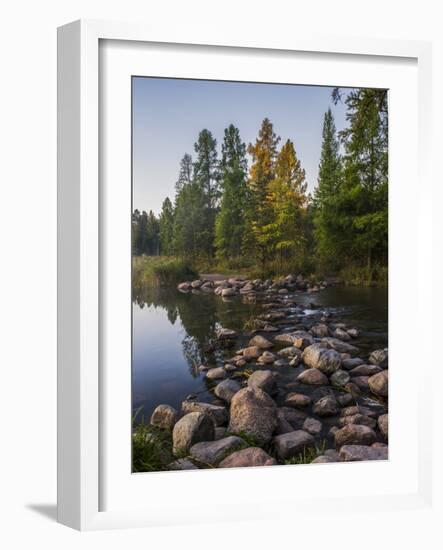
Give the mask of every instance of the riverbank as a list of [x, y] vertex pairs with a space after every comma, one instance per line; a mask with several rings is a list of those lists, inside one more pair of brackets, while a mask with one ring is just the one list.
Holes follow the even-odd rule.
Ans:
[[327, 286], [321, 282], [314, 284], [290, 276], [275, 282], [232, 278], [213, 281], [203, 279], [191, 281], [181, 288], [181, 293], [203, 301], [209, 293], [228, 304], [240, 301], [256, 304], [255, 313], [245, 328], [232, 330], [228, 319], [219, 326], [210, 343], [216, 364], [197, 364], [198, 376], [203, 378], [211, 395], [210, 399], [194, 395], [184, 395], [178, 408], [169, 403], [159, 403], [148, 422], [137, 424], [134, 434], [134, 467], [136, 471], [261, 465], [381, 459], [387, 458], [387, 421], [388, 417], [387, 382], [387, 351], [368, 349], [362, 345], [360, 331], [344, 323], [336, 309], [306, 306], [306, 298], [322, 292]]

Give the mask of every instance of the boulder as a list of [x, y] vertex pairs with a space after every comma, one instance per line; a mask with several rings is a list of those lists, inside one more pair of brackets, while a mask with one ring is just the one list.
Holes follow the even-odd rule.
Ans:
[[363, 445], [354, 445], [343, 445], [340, 449], [340, 456], [341, 460], [346, 461], [356, 461], [379, 460], [388, 460], [388, 447], [374, 447]]
[[376, 365], [382, 368], [387, 368], [388, 366], [388, 350], [386, 349], [380, 349], [372, 352], [369, 357], [369, 363]]
[[258, 358], [257, 362], [261, 364], [270, 364], [274, 362], [277, 358], [274, 354], [268, 351], [264, 351], [260, 357]]
[[358, 366], [349, 371], [352, 376], [371, 376], [380, 372], [381, 372], [381, 368], [375, 365], [369, 364], [362, 364]]
[[330, 376], [330, 380], [331, 384], [338, 386], [344, 386], [349, 382], [350, 378], [350, 376], [348, 372], [344, 370], [339, 369]]
[[376, 421], [368, 416], [358, 413], [357, 414], [344, 416], [339, 421], [340, 425], [343, 426], [350, 424], [358, 424], [367, 426], [371, 428], [376, 428]]
[[288, 407], [303, 408], [309, 406], [311, 403], [311, 398], [308, 396], [301, 393], [294, 392], [287, 394], [285, 400], [284, 405]]
[[225, 425], [228, 421], [228, 412], [225, 407], [208, 403], [203, 402], [187, 401], [182, 401], [182, 413], [187, 414], [193, 412], [199, 412], [207, 414], [213, 421], [215, 426], [221, 426]]
[[328, 328], [326, 324], [318, 323], [320, 324], [315, 325], [311, 327], [310, 332], [315, 336], [320, 338], [329, 336], [329, 332]]
[[303, 424], [303, 430], [314, 436], [316, 436], [320, 434], [322, 429], [322, 424], [319, 420], [309, 417], [307, 418], [306, 418]]
[[248, 379], [248, 386], [252, 388], [258, 388], [271, 395], [275, 394], [277, 391], [276, 375], [272, 371], [268, 370], [256, 370]]
[[201, 441], [210, 441], [214, 440], [215, 433], [214, 430], [214, 422], [207, 414], [200, 412], [192, 412], [185, 415], [175, 424], [172, 435], [173, 443], [173, 453], [177, 455], [178, 454], [187, 453], [192, 445]]
[[372, 393], [378, 396], [384, 397], [388, 397], [388, 372], [389, 371], [385, 370], [368, 378], [368, 383], [369, 387]]
[[284, 348], [277, 352], [280, 356], [287, 358], [300, 357], [300, 359], [302, 354], [301, 350], [293, 346], [289, 346], [289, 347]]
[[229, 287], [227, 288], [223, 288], [221, 291], [221, 296], [223, 297], [227, 297], [234, 296], [238, 293], [237, 292], [234, 288]]
[[334, 435], [336, 448], [340, 448], [344, 445], [370, 445], [376, 441], [376, 435], [373, 429], [367, 426], [354, 424], [349, 424], [336, 431]]
[[352, 378], [352, 383], [356, 385], [360, 390], [368, 391], [369, 390], [369, 386], [368, 382], [369, 378], [368, 376], [358, 376]]
[[242, 435], [243, 433], [252, 438], [259, 444], [263, 444], [270, 441], [273, 433], [277, 426], [277, 408], [275, 403], [271, 397], [265, 392], [258, 388], [246, 387], [235, 394], [231, 401], [230, 414], [230, 422], [228, 430], [232, 433]]
[[303, 372], [297, 377], [297, 381], [298, 381], [304, 384], [311, 385], [324, 385], [328, 384], [328, 377], [324, 374], [320, 370], [311, 368], [313, 369], [308, 369]]
[[195, 280], [191, 283], [191, 287], [195, 289], [197, 289], [201, 287], [203, 283], [203, 281], [199, 280]]
[[216, 335], [218, 339], [223, 340], [229, 339], [233, 339], [237, 337], [237, 335], [236, 331], [229, 329], [225, 328], [221, 328], [216, 331]]
[[260, 347], [255, 345], [254, 345], [243, 349], [242, 352], [243, 356], [247, 361], [251, 360], [256, 359], [260, 356], [262, 352]]
[[298, 455], [303, 452], [304, 449], [309, 448], [315, 448], [315, 441], [313, 436], [303, 430], [297, 430], [292, 432], [287, 433], [276, 436], [273, 441], [275, 450], [278, 456], [282, 460], [289, 459]]
[[181, 458], [169, 464], [168, 469], [173, 470], [188, 470], [199, 469], [192, 461], [186, 458]]
[[251, 467], [258, 466], [271, 466], [277, 464], [276, 460], [268, 455], [264, 450], [258, 447], [249, 447], [232, 453], [219, 464], [219, 468]]
[[207, 371], [206, 372], [206, 378], [209, 380], [223, 379], [227, 377], [227, 375], [226, 370], [222, 367], [215, 367], [217, 368], [212, 368]]
[[197, 443], [191, 447], [190, 452], [191, 457], [202, 464], [214, 466], [231, 453], [240, 449], [246, 445], [244, 441], [240, 438], [235, 436], [229, 436], [215, 441], [203, 442]]
[[385, 439], [388, 440], [388, 414], [383, 414], [378, 417], [378, 419], [377, 423], [380, 430], [380, 431]]
[[309, 367], [318, 369], [325, 374], [329, 375], [340, 369], [341, 363], [341, 358], [338, 352], [331, 349], [327, 349], [317, 343], [306, 347], [302, 356], [303, 363]]
[[347, 353], [352, 354], [358, 352], [358, 348], [352, 345], [337, 338], [330, 337], [322, 339], [322, 343], [326, 345], [328, 348], [333, 349], [340, 353]]
[[334, 337], [344, 341], [348, 341], [352, 338], [351, 337], [346, 331], [341, 328], [336, 328], [333, 334]]
[[343, 368], [347, 370], [351, 370], [360, 365], [364, 364], [364, 361], [360, 358], [350, 358], [346, 359], [342, 359], [342, 368]]
[[296, 347], [302, 349], [314, 343], [314, 340], [312, 335], [305, 331], [296, 331], [289, 333], [285, 333], [278, 335], [273, 340], [281, 344], [291, 345]]
[[256, 346], [261, 349], [268, 349], [272, 347], [273, 347], [273, 343], [268, 340], [264, 337], [260, 335], [255, 335], [249, 342], [249, 346]]
[[190, 283], [188, 282], [181, 282], [177, 287], [178, 290], [184, 292], [188, 292], [192, 288]]
[[338, 414], [340, 410], [340, 406], [334, 397], [330, 396], [325, 396], [316, 402], [313, 407], [313, 411], [316, 415], [321, 417], [334, 416]]
[[312, 464], [331, 463], [336, 462], [333, 458], [326, 455], [321, 455], [317, 457], [310, 463]]
[[214, 390], [215, 395], [221, 399], [229, 403], [231, 402], [232, 398], [242, 387], [234, 380], [226, 379], [228, 380], [224, 380], [217, 385]]
[[161, 404], [156, 407], [151, 416], [150, 423], [152, 425], [164, 429], [171, 430], [177, 421], [179, 416], [178, 411], [174, 408], [166, 404]]
[[221, 439], [225, 437], [227, 431], [226, 427], [216, 427], [215, 430], [215, 434], [214, 439], [217, 440]]

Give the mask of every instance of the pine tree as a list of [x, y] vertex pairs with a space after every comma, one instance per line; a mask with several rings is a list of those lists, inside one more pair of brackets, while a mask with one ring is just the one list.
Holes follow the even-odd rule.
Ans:
[[193, 163], [191, 155], [186, 153], [183, 157], [180, 162], [180, 166], [178, 179], [175, 185], [176, 193], [176, 197], [183, 187], [184, 186], [191, 183], [193, 178], [192, 179], [193, 173]]
[[174, 216], [174, 212], [172, 204], [168, 196], [162, 203], [162, 209], [159, 220], [159, 226], [160, 248], [162, 255], [171, 255], [173, 252], [173, 234]]
[[220, 178], [222, 190], [221, 208], [216, 218], [215, 231], [215, 243], [218, 257], [222, 259], [238, 258], [241, 254], [245, 228], [245, 208], [247, 200], [246, 174], [247, 170], [246, 147], [241, 140], [238, 128], [231, 124], [224, 132], [224, 140], [222, 146], [222, 158], [220, 168]]

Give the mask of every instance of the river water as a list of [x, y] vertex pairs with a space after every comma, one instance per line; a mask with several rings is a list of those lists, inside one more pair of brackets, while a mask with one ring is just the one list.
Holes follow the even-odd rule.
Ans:
[[[202, 364], [214, 366], [223, 365], [223, 359], [233, 355], [232, 350], [221, 352], [210, 348], [216, 329], [221, 326], [242, 332], [245, 321], [262, 312], [260, 304], [244, 303], [239, 296], [229, 300], [210, 294], [184, 294], [174, 289], [147, 289], [142, 294], [135, 297], [133, 304], [133, 327], [132, 396], [133, 410], [139, 410], [139, 416], [148, 419], [156, 406], [163, 403], [179, 408], [182, 401], [190, 394], [197, 395], [199, 400], [210, 401], [214, 398], [198, 368]], [[360, 330], [358, 345], [361, 351], [360, 355], [364, 360], [371, 350], [388, 346], [388, 307], [387, 288], [340, 287], [336, 286], [314, 294], [301, 293], [296, 295], [296, 300], [305, 310], [307, 320], [310, 315], [319, 315], [321, 311], [328, 311], [334, 318]], [[246, 336], [239, 338], [236, 348], [241, 347], [250, 339]]]

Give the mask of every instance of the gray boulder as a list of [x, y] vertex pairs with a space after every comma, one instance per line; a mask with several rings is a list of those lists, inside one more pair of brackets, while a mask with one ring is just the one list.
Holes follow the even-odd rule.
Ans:
[[258, 388], [264, 391], [270, 395], [276, 394], [277, 390], [277, 385], [276, 378], [275, 374], [271, 371], [267, 370], [256, 370], [248, 379], [248, 386], [255, 389]]
[[230, 410], [230, 422], [228, 430], [235, 434], [245, 434], [251, 437], [259, 444], [267, 443], [272, 437], [272, 435], [277, 426], [277, 408], [275, 403], [271, 397], [265, 392], [258, 388], [247, 387], [236, 393], [232, 399]]
[[303, 430], [297, 430], [295, 431], [276, 436], [273, 441], [275, 450], [278, 456], [282, 460], [289, 459], [298, 455], [306, 448], [315, 448], [315, 441], [313, 436]]
[[371, 376], [375, 374], [377, 374], [383, 370], [379, 367], [375, 365], [369, 364], [362, 364], [358, 366], [349, 371], [352, 376]]
[[284, 405], [288, 407], [303, 408], [308, 407], [311, 403], [311, 398], [305, 394], [294, 392], [290, 392], [292, 393], [287, 394], [286, 399], [285, 397]]
[[373, 429], [367, 426], [354, 424], [349, 424], [336, 431], [334, 435], [336, 448], [340, 448], [344, 445], [370, 445], [376, 441], [376, 435]]
[[329, 331], [327, 325], [325, 324], [320, 323], [311, 327], [310, 332], [315, 336], [320, 338], [329, 336]]
[[321, 432], [322, 428], [322, 424], [319, 420], [309, 417], [304, 421], [303, 426], [303, 430], [314, 436], [319, 435]]
[[388, 372], [389, 371], [385, 370], [368, 378], [368, 383], [369, 387], [372, 393], [378, 396], [384, 397], [388, 397]]
[[380, 431], [385, 439], [388, 440], [388, 423], [389, 425], [388, 418], [388, 414], [383, 414], [378, 417], [378, 419], [377, 423], [380, 430]]
[[298, 381], [304, 384], [311, 385], [316, 385], [316, 386], [329, 384], [328, 377], [319, 370], [312, 368], [303, 372], [297, 377], [297, 381]]
[[223, 379], [227, 377], [227, 375], [226, 370], [222, 367], [215, 367], [217, 368], [212, 368], [207, 371], [206, 374], [206, 378], [209, 380]]
[[343, 368], [347, 370], [351, 370], [365, 363], [364, 362], [361, 358], [356, 357], [358, 358], [353, 358], [343, 359], [342, 362], [342, 368]]
[[233, 396], [239, 391], [240, 391], [241, 387], [237, 382], [233, 380], [227, 379], [219, 383], [215, 388], [214, 392], [216, 396], [230, 404]]
[[249, 342], [249, 346], [256, 346], [260, 348], [261, 349], [269, 349], [269, 348], [273, 347], [273, 343], [268, 340], [264, 337], [260, 335], [255, 335]]
[[369, 357], [369, 362], [382, 368], [387, 368], [388, 366], [388, 350], [386, 349], [380, 349], [372, 352]]
[[339, 369], [330, 376], [330, 380], [331, 384], [338, 386], [344, 386], [349, 382], [350, 378], [350, 376], [348, 372], [344, 370]]
[[321, 346], [321, 344], [314, 344], [305, 348], [303, 352], [302, 359], [306, 366], [318, 369], [326, 375], [330, 375], [340, 369], [341, 363], [341, 359], [340, 354], [336, 351], [331, 349], [327, 349]]
[[325, 396], [320, 399], [314, 404], [313, 409], [314, 414], [321, 417], [334, 416], [338, 414], [340, 410], [340, 406], [334, 397], [330, 396]]
[[242, 352], [243, 357], [248, 361], [251, 360], [256, 359], [261, 355], [262, 351], [260, 347], [256, 345], [254, 345], [243, 349]]
[[174, 426], [172, 437], [173, 441], [173, 453], [177, 455], [178, 454], [187, 453], [192, 445], [201, 441], [210, 441], [214, 439], [214, 422], [208, 415], [201, 412], [192, 412], [182, 417]]
[[340, 456], [341, 460], [346, 461], [356, 461], [379, 460], [388, 460], [388, 447], [374, 447], [362, 445], [343, 445], [340, 450]]
[[169, 464], [168, 468], [171, 470], [192, 470], [199, 469], [191, 460], [184, 458], [175, 461], [170, 464]]
[[212, 404], [203, 402], [187, 401], [183, 401], [181, 407], [184, 414], [195, 412], [199, 412], [207, 414], [213, 421], [215, 426], [221, 426], [225, 425], [228, 421], [228, 412], [226, 408], [222, 406]]
[[314, 343], [313, 336], [309, 333], [305, 331], [296, 331], [289, 333], [285, 333], [278, 335], [274, 338], [274, 341], [279, 343], [297, 347], [298, 348], [303, 349], [308, 346]]
[[358, 348], [352, 345], [337, 338], [330, 337], [322, 339], [322, 343], [326, 345], [328, 348], [333, 349], [340, 353], [347, 353], [352, 354], [358, 352]]
[[235, 451], [240, 449], [246, 445], [244, 441], [240, 438], [235, 436], [229, 436], [215, 441], [203, 442], [197, 443], [191, 447], [190, 452], [191, 457], [200, 463], [213, 466], [217, 464], [228, 455]]

